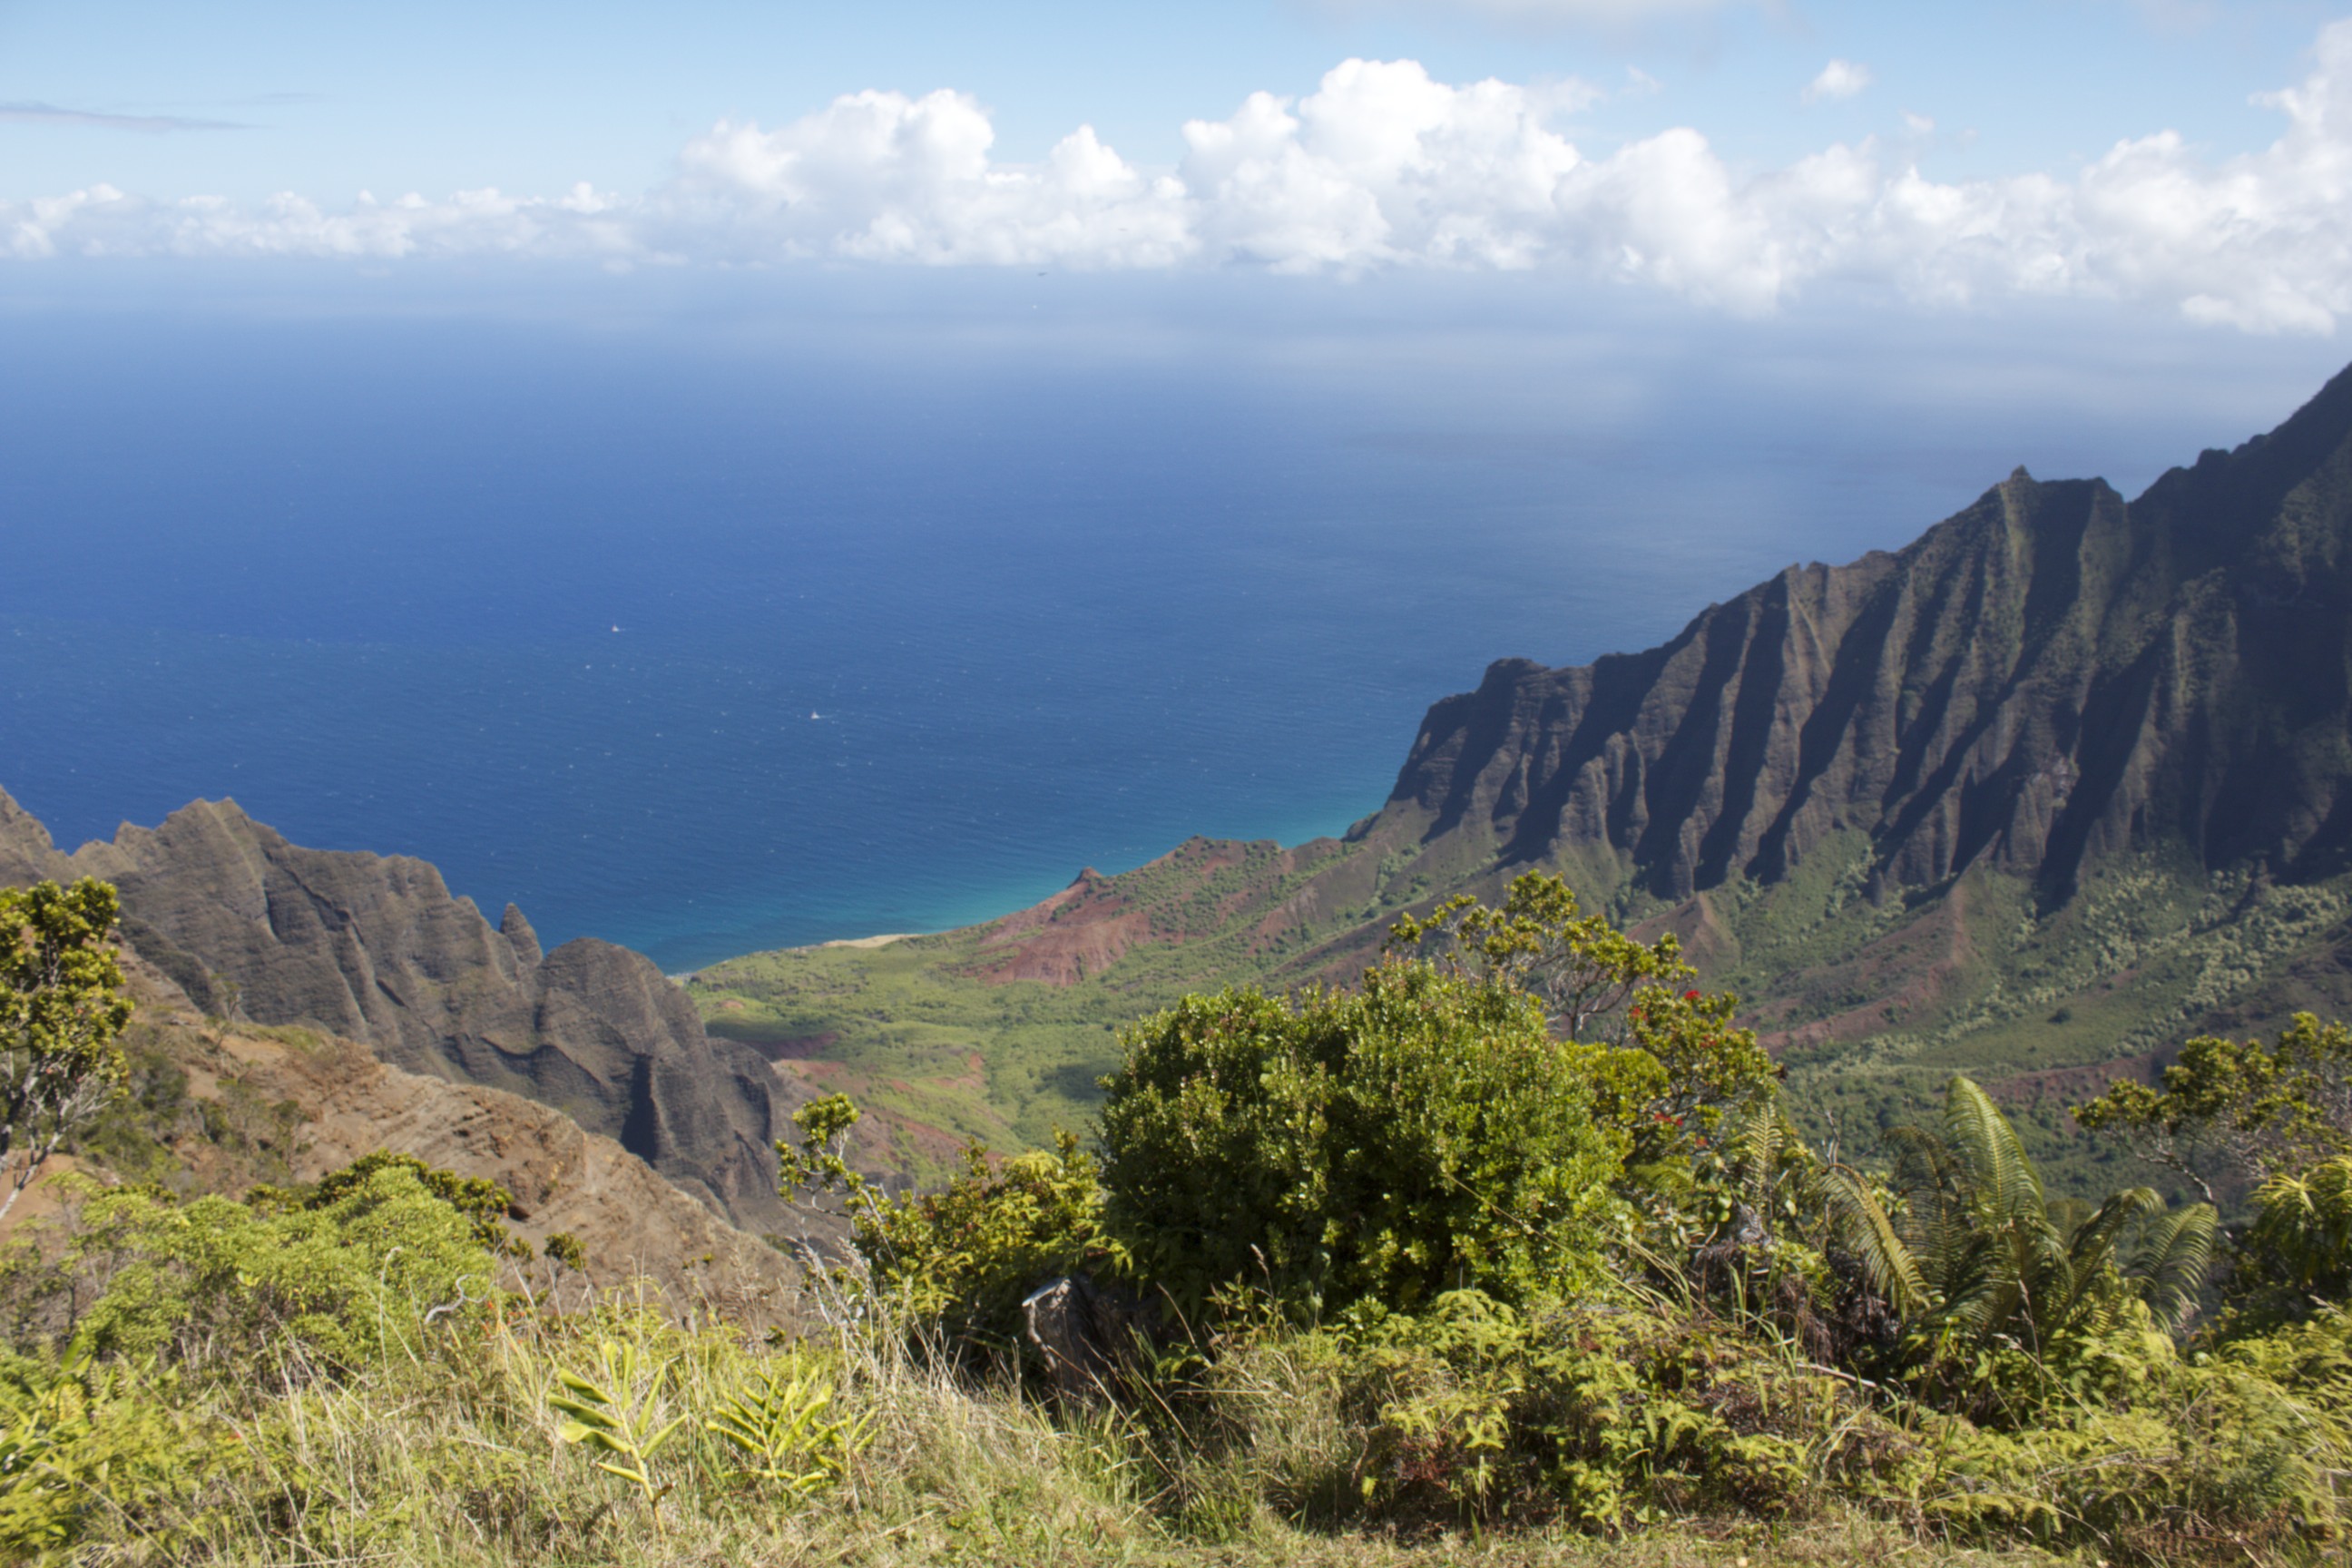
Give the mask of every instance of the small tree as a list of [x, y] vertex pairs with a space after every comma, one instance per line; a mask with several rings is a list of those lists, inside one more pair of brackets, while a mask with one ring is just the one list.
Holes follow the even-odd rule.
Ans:
[[1647, 944], [1620, 931], [1601, 915], [1580, 915], [1575, 891], [1559, 877], [1536, 870], [1515, 878], [1496, 908], [1463, 894], [1438, 906], [1425, 920], [1406, 916], [1393, 924], [1384, 952], [1416, 954], [1438, 969], [1530, 998], [1540, 1007], [1550, 1032], [1567, 1041], [1647, 1057], [1655, 1071], [1595, 1073], [1596, 1110], [1636, 1133], [1635, 1163], [1648, 1163], [1666, 1146], [1720, 1132], [1727, 1121], [1767, 1110], [1775, 1101], [1781, 1071], [1748, 1029], [1735, 1024], [1738, 998], [1693, 988], [1697, 975], [1670, 932]]
[[0, 1216], [5, 1215], [61, 1143], [105, 1106], [125, 1080], [128, 1068], [117, 1042], [132, 1012], [111, 941], [121, 915], [116, 890], [107, 884], [86, 878], [66, 889], [48, 880], [26, 889], [0, 889], [0, 1173], [7, 1180]]
[[2311, 1014], [2297, 1014], [2272, 1047], [2216, 1037], [2192, 1038], [2162, 1075], [2161, 1089], [2129, 1080], [2116, 1080], [2102, 1097], [2074, 1109], [2074, 1120], [2086, 1130], [2120, 1138], [2137, 1157], [2173, 1170], [2195, 1184], [2207, 1203], [2217, 1202], [2217, 1186], [2237, 1191], [2302, 1172], [2325, 1160], [2352, 1153], [2352, 1032], [2340, 1023], [2323, 1025]]
[[1622, 933], [1601, 915], [1580, 916], [1577, 896], [1561, 877], [1530, 871], [1513, 879], [1499, 908], [1486, 906], [1470, 894], [1458, 895], [1436, 907], [1425, 920], [1407, 915], [1393, 923], [1384, 951], [1419, 952], [1444, 965], [1464, 969], [1538, 1000], [1555, 1032], [1567, 1039], [1615, 1046], [1631, 1044], [1633, 1003], [1644, 989], [1677, 989], [1696, 972], [1680, 957], [1679, 942], [1670, 932], [1649, 945]]

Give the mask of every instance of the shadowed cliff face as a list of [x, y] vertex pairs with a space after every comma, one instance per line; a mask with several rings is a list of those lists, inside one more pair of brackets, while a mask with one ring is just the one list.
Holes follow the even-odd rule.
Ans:
[[421, 860], [300, 848], [228, 802], [191, 804], [152, 830], [125, 826], [112, 840], [60, 855], [38, 823], [0, 794], [0, 881], [95, 875], [119, 887], [131, 943], [208, 1012], [236, 1011], [255, 1023], [299, 1025], [362, 1042], [395, 1068], [516, 1093], [568, 1113], [588, 1131], [612, 1137], [688, 1192], [751, 1230], [782, 1227], [786, 1212], [776, 1195], [775, 1137], [789, 1131], [779, 1079], [753, 1050], [706, 1036], [691, 1001], [641, 955], [600, 941], [576, 940], [542, 957], [535, 934], [512, 905], [496, 929]]
[[2250, 861], [2287, 878], [2332, 874], [2352, 843], [2352, 372], [2347, 372], [2277, 432], [2168, 474], [2130, 504], [2100, 480], [2039, 483], [2021, 471], [1898, 554], [1874, 553], [1844, 567], [1799, 566], [1699, 616], [1665, 647], [1566, 669], [1511, 659], [1492, 666], [1479, 689], [1431, 709], [1386, 809], [1350, 836], [1394, 844], [1463, 839], [1448, 859], [1560, 863], [1601, 887], [1630, 884], [1675, 900], [1738, 875], [1772, 882], [1834, 831], [1858, 827], [1874, 842], [1875, 885], [1932, 886], [1977, 863], [2036, 878], [2046, 902], [2063, 902], [2087, 864], [2113, 852], [2184, 842], [2209, 868]]

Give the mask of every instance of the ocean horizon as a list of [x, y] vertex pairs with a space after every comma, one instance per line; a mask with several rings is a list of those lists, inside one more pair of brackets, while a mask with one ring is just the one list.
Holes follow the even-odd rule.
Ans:
[[1859, 373], [1772, 321], [1663, 329], [1563, 305], [1557, 333], [1504, 333], [1465, 309], [1407, 331], [1370, 286], [1300, 317], [1276, 279], [1250, 281], [1242, 324], [1194, 331], [1181, 288], [1041, 278], [797, 282], [797, 297], [679, 320], [635, 293], [639, 317], [580, 302], [525, 321], [394, 301], [376, 310], [0, 300], [9, 361], [0, 526], [13, 568], [0, 585], [0, 783], [68, 846], [204, 797], [230, 796], [298, 843], [424, 857], [492, 918], [511, 900], [551, 943], [590, 933], [641, 949], [674, 973], [755, 949], [955, 925], [1034, 902], [1088, 866], [1124, 870], [1195, 834], [1296, 841], [1341, 831], [1384, 799], [1424, 709], [1506, 656], [1564, 664], [1656, 644], [1705, 607], [1791, 563], [1899, 547], [2025, 462], [2042, 478], [2103, 472], [2130, 496], [2165, 467], [2276, 423], [2335, 367], [2325, 343], [2105, 329], [2104, 360], [2074, 336], [1975, 339], [1966, 320], [1901, 325], [1917, 342]]

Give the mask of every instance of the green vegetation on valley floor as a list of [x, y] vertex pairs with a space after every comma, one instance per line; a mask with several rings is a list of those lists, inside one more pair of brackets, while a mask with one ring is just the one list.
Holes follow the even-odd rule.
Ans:
[[[2333, 959], [2352, 909], [2352, 878], [2287, 887], [2200, 870], [2184, 858], [2140, 857], [2100, 871], [2063, 907], [2043, 913], [2027, 879], [1984, 869], [1911, 898], [1865, 898], [1868, 844], [1849, 833], [1769, 886], [1739, 879], [1676, 910], [1621, 895], [1612, 910], [1644, 930], [1676, 930], [1708, 985], [1731, 992], [1787, 1066], [1790, 1111], [1811, 1132], [1869, 1145], [1882, 1128], [1918, 1118], [1956, 1070], [1980, 1079], [2008, 1106], [2053, 1186], [2083, 1194], [2159, 1176], [2077, 1131], [2064, 1110], [2117, 1077], [2142, 1079], [2187, 1037], [2216, 1028], [2262, 1035], [2299, 1009], [2341, 1010]], [[1266, 913], [1364, 849], [1332, 842], [1295, 851], [1197, 842], [1150, 866], [1090, 886], [1055, 918], [1008, 934], [1002, 922], [872, 946], [814, 947], [749, 955], [702, 970], [688, 984], [712, 1032], [774, 1053], [815, 1092], [847, 1091], [876, 1114], [890, 1142], [860, 1152], [878, 1167], [936, 1181], [968, 1139], [1003, 1149], [1045, 1146], [1056, 1129], [1084, 1126], [1100, 1101], [1097, 1079], [1118, 1063], [1118, 1032], [1190, 992], [1255, 984], [1277, 992], [1314, 980], [1349, 984], [1409, 892], [1426, 893], [1391, 867], [1385, 889], [1331, 921], [1288, 928], [1278, 943], [1255, 941]], [[1066, 982], [1002, 978], [1009, 956], [1108, 907], [1127, 921], [1140, 909], [1156, 933]]]

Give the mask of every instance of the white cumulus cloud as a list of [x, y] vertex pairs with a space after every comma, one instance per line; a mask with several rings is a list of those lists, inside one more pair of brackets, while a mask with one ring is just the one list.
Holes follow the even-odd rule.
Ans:
[[648, 203], [649, 229], [687, 255], [764, 259], [826, 255], [873, 260], [1020, 265], [1047, 262], [1096, 267], [1165, 267], [1186, 259], [1196, 251], [1181, 185], [1167, 176], [1146, 177], [1082, 126], [1055, 145], [1039, 166], [1003, 166], [991, 160], [993, 130], [978, 103], [965, 95], [942, 90], [917, 99], [873, 90], [838, 99], [825, 109], [772, 132], [724, 121], [684, 148], [676, 182]]
[[1348, 60], [1326, 76], [1318, 91], [1295, 105], [1259, 92], [1227, 121], [1188, 122], [1181, 183], [1196, 207], [1197, 231], [1212, 257], [1303, 270], [1419, 261], [1524, 268], [1542, 259], [1559, 224], [1561, 188], [1582, 162], [1575, 147], [1544, 125], [1545, 109], [1526, 89], [1490, 79], [1462, 88], [1436, 82], [1417, 63]]
[[725, 121], [684, 146], [673, 176], [653, 192], [522, 197], [490, 190], [331, 208], [289, 195], [253, 206], [205, 198], [152, 201], [101, 185], [54, 198], [0, 205], [0, 256], [28, 259], [121, 255], [377, 258], [509, 255], [608, 264], [780, 265], [814, 258], [876, 263], [1131, 268], [1244, 267], [1344, 275], [1391, 268], [1542, 268], [1661, 289], [1717, 309], [1767, 312], [1803, 291], [1863, 286], [1939, 304], [2031, 296], [2137, 300], [2251, 331], [2329, 331], [2352, 307], [2352, 20], [2325, 28], [2305, 79], [2259, 100], [2284, 121], [2279, 138], [2259, 152], [2216, 161], [2167, 131], [2124, 140], [2081, 170], [1951, 183], [1930, 178], [1912, 159], [1929, 121], [1894, 142], [1838, 143], [1762, 174], [1735, 173], [1699, 130], [1681, 125], [1600, 152], [1580, 148], [1558, 121], [1592, 98], [1580, 84], [1444, 83], [1413, 61], [1345, 60], [1303, 98], [1255, 93], [1225, 117], [1187, 122], [1172, 168], [1139, 167], [1082, 125], [1034, 163], [997, 159], [988, 114], [965, 94], [856, 93], [776, 129]]
[[1874, 76], [1867, 65], [1833, 58], [1800, 94], [1802, 101], [1809, 103], [1829, 100], [1846, 100], [1857, 96], [1871, 85]]

